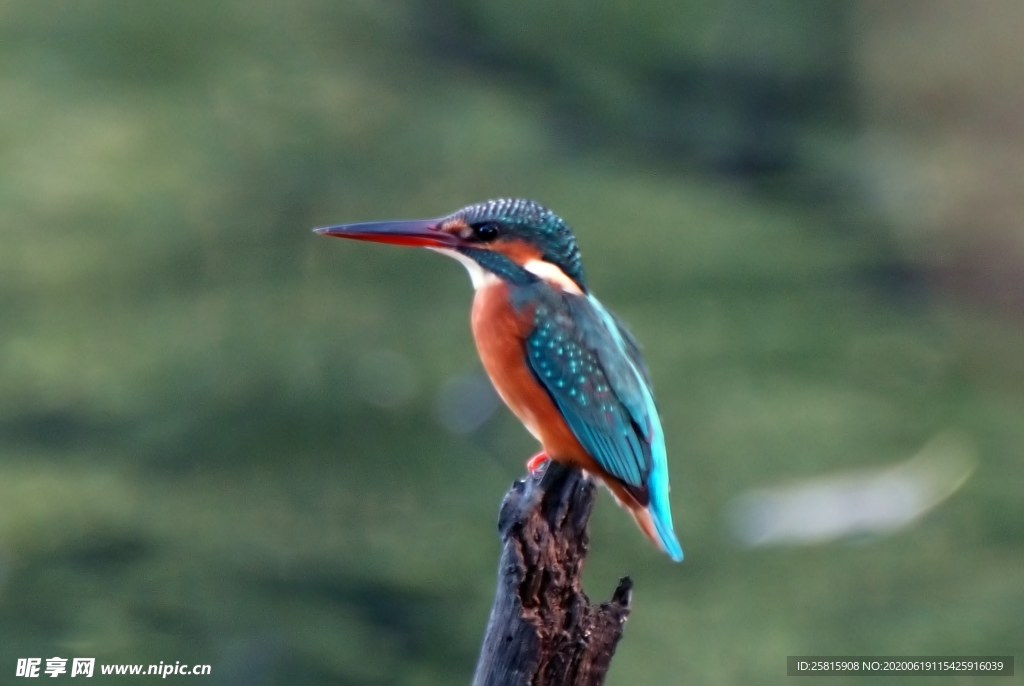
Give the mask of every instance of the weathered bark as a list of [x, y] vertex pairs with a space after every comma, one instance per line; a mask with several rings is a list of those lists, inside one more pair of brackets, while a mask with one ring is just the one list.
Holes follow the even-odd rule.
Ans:
[[595, 484], [579, 472], [550, 461], [544, 470], [514, 483], [502, 502], [498, 526], [504, 544], [498, 574], [497, 591], [473, 682], [474, 686], [597, 686], [603, 683], [629, 611], [632, 581], [624, 576], [609, 602], [593, 606], [581, 589], [581, 575], [588, 549], [587, 525], [595, 498]]

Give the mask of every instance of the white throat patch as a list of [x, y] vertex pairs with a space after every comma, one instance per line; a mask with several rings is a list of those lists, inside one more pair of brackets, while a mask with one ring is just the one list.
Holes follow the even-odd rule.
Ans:
[[463, 264], [469, 273], [473, 287], [476, 291], [485, 286], [499, 282], [499, 277], [493, 273], [484, 269], [477, 262], [457, 251], [444, 248], [429, 247], [429, 249], [453, 258]]

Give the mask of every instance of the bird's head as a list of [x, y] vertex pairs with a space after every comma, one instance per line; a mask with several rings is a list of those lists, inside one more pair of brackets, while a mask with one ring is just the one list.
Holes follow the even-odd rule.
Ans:
[[572, 232], [562, 219], [536, 202], [522, 199], [498, 199], [467, 206], [447, 216], [435, 219], [375, 222], [334, 226], [315, 229], [318, 234], [368, 241], [430, 248], [456, 258], [467, 266], [477, 288], [495, 277], [516, 283], [532, 281], [540, 278], [559, 286], [564, 290], [584, 293], [586, 289], [579, 251]]

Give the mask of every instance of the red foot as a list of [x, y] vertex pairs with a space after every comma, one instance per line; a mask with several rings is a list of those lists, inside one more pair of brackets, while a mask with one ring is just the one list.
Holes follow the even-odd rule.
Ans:
[[526, 466], [530, 474], [534, 474], [541, 466], [547, 462], [549, 458], [545, 451], [542, 451], [533, 456], [527, 461]]

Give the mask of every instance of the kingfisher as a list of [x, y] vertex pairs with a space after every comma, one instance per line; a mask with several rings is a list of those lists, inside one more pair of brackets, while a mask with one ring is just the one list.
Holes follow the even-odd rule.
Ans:
[[441, 218], [344, 224], [313, 229], [321, 235], [405, 246], [423, 247], [454, 258], [466, 266], [475, 290], [470, 324], [481, 361], [500, 397], [541, 445], [541, 450], [526, 463], [532, 473], [550, 459], [597, 477], [633, 517], [647, 538], [677, 562], [684, 558], [673, 527], [669, 499], [669, 482], [664, 435], [646, 366], [637, 341], [624, 323], [599, 302], [587, 287], [576, 239], [566, 222], [545, 207], [527, 199], [497, 199], [467, 206]]

